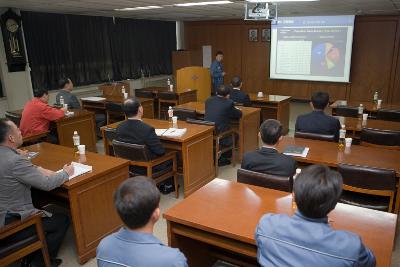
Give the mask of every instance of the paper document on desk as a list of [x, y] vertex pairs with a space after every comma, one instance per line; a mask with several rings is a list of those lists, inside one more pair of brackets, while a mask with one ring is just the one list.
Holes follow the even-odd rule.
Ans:
[[[73, 175], [70, 176], [69, 179], [70, 180], [76, 177], [81, 175], [92, 171], [93, 167], [88, 165], [83, 164], [75, 162], [72, 162], [72, 166], [74, 167], [74, 171]], [[62, 170], [62, 169], [58, 171], [59, 172], [63, 171]]]
[[90, 101], [103, 101], [107, 99], [103, 97], [83, 97], [85, 98], [81, 98], [81, 100]]
[[162, 136], [168, 129], [155, 129], [156, 135], [158, 136]]
[[157, 129], [155, 130], [157, 135], [159, 136], [172, 137], [180, 137], [184, 135], [186, 133], [187, 129], [186, 128], [180, 129], [174, 128], [170, 128], [168, 129]]

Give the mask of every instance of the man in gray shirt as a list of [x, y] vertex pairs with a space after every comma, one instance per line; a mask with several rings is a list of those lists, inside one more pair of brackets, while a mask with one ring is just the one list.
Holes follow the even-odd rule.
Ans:
[[[22, 136], [20, 131], [16, 125], [11, 121], [7, 119], [0, 119], [0, 228], [16, 220], [22, 220], [30, 215], [40, 211], [32, 205], [31, 186], [40, 190], [49, 191], [63, 184], [73, 174], [74, 170], [72, 165], [65, 165], [62, 172], [57, 173], [32, 164], [24, 154], [24, 153], [17, 148], [22, 144]], [[61, 260], [56, 258], [57, 254], [66, 231], [69, 225], [69, 219], [66, 215], [56, 213], [52, 214], [48, 212], [44, 211], [42, 221], [52, 265], [55, 266], [61, 264]], [[25, 266], [43, 266], [43, 260], [40, 252], [34, 253], [25, 258], [23, 262], [28, 264]], [[11, 238], [13, 241], [17, 241], [35, 232], [34, 226], [20, 232]]]
[[[59, 80], [59, 88], [61, 89], [56, 96], [56, 101], [59, 105], [60, 103], [60, 97], [62, 96], [65, 104], [68, 104], [68, 108], [73, 109], [81, 109], [81, 105], [77, 97], [72, 92], [73, 87], [73, 83], [70, 78], [63, 78]], [[106, 119], [104, 114], [97, 114], [99, 113], [95, 114], [96, 128], [96, 134], [98, 138], [102, 138], [100, 127], [104, 126], [105, 125], [105, 121]]]

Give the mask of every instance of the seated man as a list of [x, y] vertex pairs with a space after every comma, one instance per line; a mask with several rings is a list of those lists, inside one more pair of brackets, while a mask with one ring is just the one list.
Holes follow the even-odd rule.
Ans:
[[328, 213], [334, 209], [340, 197], [342, 190], [342, 178], [338, 172], [331, 170], [326, 166], [320, 165], [314, 165], [306, 168], [296, 177], [294, 184], [294, 195], [298, 210], [293, 216], [268, 214], [264, 215], [260, 220], [256, 230], [255, 237], [258, 248], [257, 258], [261, 266], [324, 266], [337, 267], [354, 266], [373, 267], [376, 262], [373, 253], [365, 247], [360, 237], [352, 232], [336, 230], [331, 227], [328, 222]]
[[[21, 132], [13, 122], [7, 119], [0, 119], [0, 228], [16, 220], [21, 220], [38, 211], [32, 204], [31, 191], [31, 186], [40, 190], [49, 191], [63, 184], [74, 173], [73, 166], [65, 165], [62, 172], [57, 173], [34, 165], [17, 149], [22, 143], [22, 139]], [[42, 223], [47, 243], [49, 254], [52, 261], [52, 267], [61, 264], [61, 260], [56, 259], [57, 254], [64, 236], [69, 225], [69, 217], [60, 213], [52, 213], [44, 212]], [[43, 259], [40, 250], [23, 259], [24, 264], [31, 266], [43, 266]], [[36, 232], [33, 226], [16, 234], [9, 241], [15, 242], [22, 239]]]
[[339, 137], [339, 131], [341, 127], [340, 123], [338, 119], [331, 116], [325, 114], [324, 110], [329, 104], [329, 97], [328, 93], [324, 92], [316, 92], [312, 95], [310, 104], [313, 109], [314, 110], [310, 113], [298, 116], [295, 126], [295, 131], [302, 132], [331, 135], [335, 135], [337, 141]]
[[[156, 134], [155, 129], [142, 121], [143, 112], [143, 108], [140, 101], [137, 97], [132, 97], [124, 101], [123, 106], [123, 110], [127, 118], [127, 120], [123, 122], [117, 127], [116, 132], [116, 140], [123, 142], [134, 144], [142, 145], [146, 145], [150, 153], [152, 159], [159, 157], [165, 154], [165, 149], [161, 143], [160, 139]], [[146, 171], [144, 167], [138, 167], [134, 166], [133, 171], [139, 174], [145, 175]], [[160, 170], [165, 167], [165, 165], [161, 166], [156, 166], [154, 171]]]
[[160, 194], [153, 181], [147, 177], [139, 176], [128, 179], [121, 184], [115, 193], [114, 198], [115, 207], [119, 215], [125, 226], [117, 232], [106, 237], [102, 240], [97, 248], [97, 262], [99, 267], [131, 266], [150, 267], [157, 266], [170, 267], [184, 267], [188, 265], [185, 256], [177, 249], [166, 246], [153, 235], [154, 226], [160, 216], [160, 210], [159, 206], [160, 198]]
[[[29, 136], [49, 131], [50, 122], [64, 117], [66, 109], [63, 108], [59, 109], [52, 107], [48, 105], [49, 98], [48, 91], [43, 89], [39, 89], [34, 91], [34, 98], [26, 103], [23, 110], [20, 125], [21, 132], [23, 137]], [[50, 133], [51, 143], [58, 143], [57, 137], [56, 133], [52, 132]]]
[[[232, 119], [240, 119], [243, 113], [239, 109], [234, 106], [234, 102], [229, 98], [230, 91], [230, 87], [222, 85], [217, 88], [217, 96], [212, 96], [207, 99], [205, 103], [205, 115], [204, 119], [215, 123], [216, 132], [219, 133], [229, 130], [231, 128], [230, 125]], [[220, 159], [220, 165], [229, 165], [230, 163], [228, 159], [231, 154], [229, 150], [228, 152], [223, 154]], [[232, 144], [232, 138], [225, 138], [219, 143], [223, 146], [228, 146]]]
[[243, 106], [251, 106], [251, 102], [248, 94], [242, 91], [241, 90], [242, 85], [242, 81], [240, 77], [238, 76], [234, 76], [231, 81], [232, 89], [230, 93], [230, 99], [234, 101], [236, 103], [243, 104]]
[[[72, 93], [73, 85], [72, 81], [68, 78], [62, 78], [59, 82], [60, 89], [61, 89], [56, 96], [56, 101], [59, 105], [60, 103], [60, 97], [62, 96], [64, 100], [64, 104], [68, 104], [68, 108], [71, 109], [81, 109], [81, 105], [77, 97]], [[106, 118], [104, 114], [100, 114], [96, 113], [95, 115], [96, 129], [96, 134], [98, 138], [102, 138], [100, 128], [105, 125]]]
[[279, 121], [272, 119], [264, 121], [261, 125], [259, 134], [263, 142], [263, 146], [255, 151], [245, 153], [243, 157], [241, 168], [257, 172], [260, 172], [273, 175], [286, 176], [286, 177], [293, 176], [295, 173], [297, 165], [295, 160], [291, 157], [280, 153], [275, 148], [282, 139], [282, 131], [283, 127]]

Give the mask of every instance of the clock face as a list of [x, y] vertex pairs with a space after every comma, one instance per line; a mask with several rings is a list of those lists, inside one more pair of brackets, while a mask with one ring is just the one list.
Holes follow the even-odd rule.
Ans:
[[17, 22], [13, 19], [8, 19], [6, 22], [6, 27], [8, 31], [13, 32], [13, 33], [17, 31], [19, 26]]

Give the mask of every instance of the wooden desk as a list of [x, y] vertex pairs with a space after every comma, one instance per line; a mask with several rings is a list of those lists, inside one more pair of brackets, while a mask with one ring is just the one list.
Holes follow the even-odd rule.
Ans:
[[[185, 197], [189, 195], [210, 181], [215, 178], [215, 170], [213, 162], [213, 131], [214, 127], [210, 126], [199, 125], [178, 121], [178, 128], [187, 128], [187, 132], [182, 137], [176, 138], [161, 136], [160, 139], [165, 148], [178, 151], [182, 154], [183, 172], [184, 182], [183, 189]], [[143, 119], [144, 122], [157, 129], [165, 129], [170, 127], [168, 121], [151, 119]], [[107, 155], [110, 151], [110, 143], [107, 139], [104, 132], [105, 127], [115, 129], [121, 122], [118, 122], [102, 127], [104, 147]]]
[[[371, 118], [376, 117], [376, 114], [378, 110], [376, 104], [372, 102], [361, 102], [347, 101], [347, 107], [357, 107], [361, 104], [363, 104], [364, 108], [364, 113], [368, 113]], [[400, 105], [384, 103], [382, 103], [381, 108], [384, 109], [391, 109], [400, 110]], [[343, 100], [338, 100], [333, 103], [329, 106], [332, 108], [332, 114], [335, 115], [336, 113], [336, 108], [340, 106]]]
[[[256, 247], [254, 237], [255, 230], [259, 220], [265, 213], [281, 213], [290, 215], [294, 213], [291, 202], [292, 197], [290, 193], [218, 179], [214, 179], [213, 181], [167, 211], [163, 216], [167, 220], [168, 238], [168, 244], [181, 250], [187, 258], [189, 266], [211, 266], [217, 258], [236, 261], [235, 263], [241, 266], [248, 266], [252, 263], [256, 264]], [[334, 229], [351, 231], [360, 235], [365, 245], [373, 251], [376, 257], [378, 267], [390, 267], [396, 227], [397, 215], [339, 203], [328, 216]]]
[[[238, 146], [239, 150], [238, 157], [238, 161], [241, 162], [242, 157], [245, 152], [253, 151], [259, 147], [258, 141], [258, 137], [260, 116], [260, 109], [251, 107], [244, 107], [240, 106], [239, 108], [242, 112], [242, 117], [239, 121], [239, 123], [235, 122], [232, 123], [232, 127], [237, 130], [239, 137], [239, 142]], [[202, 102], [191, 102], [179, 105], [178, 104], [177, 108], [183, 108], [191, 110], [195, 110], [198, 114], [199, 118], [204, 118], [205, 110], [205, 104]]]
[[[293, 157], [299, 162], [309, 164], [324, 164], [336, 168], [338, 164], [342, 163], [356, 165], [388, 169], [394, 169], [398, 178], [400, 179], [400, 151], [379, 148], [355, 145], [353, 145], [348, 149], [339, 152], [338, 143], [290, 137], [285, 136], [281, 142], [280, 141], [277, 147], [278, 151], [283, 152], [288, 145], [302, 146], [311, 148], [310, 149], [306, 158], [298, 157]], [[400, 202], [400, 190], [397, 190], [397, 193], [395, 203], [395, 213], [398, 214]]]
[[261, 108], [261, 115], [262, 121], [269, 119], [275, 119], [280, 121], [283, 127], [283, 134], [287, 134], [289, 130], [290, 105], [291, 96], [271, 95], [265, 95], [261, 98], [257, 97], [257, 93], [249, 93], [249, 96], [252, 103], [252, 107]]
[[369, 119], [365, 121], [364, 121], [360, 118], [359, 118], [336, 116], [339, 119], [340, 123], [345, 125], [347, 133], [345, 134], [348, 136], [357, 139], [359, 139], [362, 128], [371, 128], [381, 130], [383, 130], [400, 131], [400, 122], [387, 121], [383, 120]]
[[[232, 127], [237, 130], [239, 136], [239, 140], [238, 147], [239, 149], [238, 160], [240, 163], [245, 152], [253, 151], [258, 148], [258, 134], [260, 122], [260, 109], [256, 108], [244, 107], [238, 107], [242, 112], [242, 117], [237, 124], [236, 120], [232, 123]], [[205, 110], [205, 104], [202, 102], [191, 102], [175, 106], [178, 108], [183, 108], [193, 110], [195, 110], [198, 115], [200, 119], [204, 118]]]
[[[96, 145], [97, 141], [96, 132], [96, 125], [95, 120], [94, 113], [86, 110], [79, 110], [73, 109], [68, 111], [74, 112], [74, 115], [70, 117], [65, 117], [57, 120], [51, 123], [50, 126], [56, 128], [58, 137], [59, 144], [63, 146], [74, 147], [73, 142], [72, 136], [74, 131], [77, 131], [80, 136], [80, 143], [85, 145], [87, 150], [94, 152], [96, 152]], [[22, 116], [22, 110], [19, 110], [10, 112], [16, 115]]]
[[[181, 104], [194, 101], [197, 101], [197, 90], [187, 90], [183, 92], [176, 92], [175, 88], [174, 91], [177, 95], [177, 98], [178, 104]], [[157, 95], [161, 92], [169, 92], [169, 89], [166, 87], [146, 87], [148, 88], [138, 89], [134, 92], [150, 92], [153, 94], [153, 98], [154, 100], [158, 100], [159, 96]]]
[[121, 88], [125, 88], [125, 93], [127, 93], [129, 98], [130, 94], [130, 87], [129, 82], [114, 82], [112, 83], [106, 83], [101, 85], [100, 84], [98, 88], [101, 92], [102, 90], [102, 95], [107, 101], [114, 102], [122, 102], [124, 98], [124, 95]]
[[[116, 189], [129, 175], [129, 161], [123, 159], [101, 155], [96, 153], [86, 152], [86, 161], [81, 163], [93, 166], [93, 172], [85, 174], [64, 183], [61, 188], [53, 190], [58, 195], [64, 196], [70, 210], [75, 239], [79, 261], [82, 264], [95, 256], [97, 246], [102, 238], [116, 231], [122, 224], [117, 214], [113, 204], [113, 194]], [[38, 156], [32, 159], [33, 164], [55, 171], [62, 169], [63, 165], [72, 161], [80, 161], [80, 157], [75, 155], [74, 149], [57, 145], [46, 143], [42, 143], [31, 146], [25, 148], [31, 151], [35, 151], [40, 152]]]
[[[83, 99], [81, 99], [83, 109], [91, 111], [96, 113], [100, 113], [106, 115], [106, 100], [95, 101]], [[139, 98], [141, 102], [143, 109], [144, 113], [143, 117], [146, 118], [154, 118], [154, 103], [153, 99], [145, 98]]]

